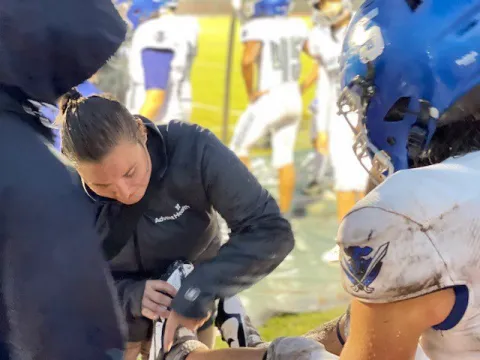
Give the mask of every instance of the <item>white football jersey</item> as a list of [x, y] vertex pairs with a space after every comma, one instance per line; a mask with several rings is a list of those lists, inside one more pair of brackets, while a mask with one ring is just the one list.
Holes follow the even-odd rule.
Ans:
[[364, 302], [385, 303], [414, 298], [446, 288], [455, 287], [456, 301], [454, 308], [445, 321], [423, 333], [420, 342], [427, 356], [433, 360], [461, 359], [466, 360], [480, 359], [480, 250], [480, 152], [475, 152], [461, 157], [448, 159], [441, 164], [398, 172], [362, 199], [344, 219], [339, 230], [337, 240], [341, 249], [341, 261], [343, 285], [348, 293]]
[[[318, 105], [318, 111], [315, 118], [315, 127], [317, 131], [327, 131], [331, 122], [335, 118], [337, 118], [337, 101], [340, 91], [340, 59], [343, 40], [345, 36], [347, 27], [344, 27], [333, 33], [329, 27], [316, 25], [310, 31], [308, 39], [308, 47], [311, 56], [315, 58], [319, 65], [319, 73], [316, 90], [316, 97]], [[346, 156], [351, 156], [349, 152]]]
[[341, 28], [334, 32], [329, 27], [319, 26], [314, 26], [310, 31], [308, 39], [308, 43], [310, 55], [315, 58], [328, 74], [331, 83], [339, 87], [340, 63], [340, 58], [342, 51], [343, 42], [347, 31], [347, 26]]
[[242, 28], [242, 42], [254, 41], [258, 41], [262, 43], [261, 53], [258, 60], [258, 69], [257, 90], [260, 91], [268, 90], [274, 87], [287, 82], [294, 82], [298, 81], [301, 70], [301, 65], [300, 58], [307, 36], [308, 31], [305, 22], [299, 18], [277, 17], [266, 17], [262, 18], [254, 18], [245, 23]]
[[150, 119], [156, 123], [164, 123], [174, 120], [186, 120], [178, 117], [183, 116], [182, 103], [191, 101], [191, 94], [190, 75], [192, 64], [197, 52], [197, 41], [199, 26], [197, 19], [192, 17], [166, 14], [157, 18], [149, 20], [139, 26], [133, 35], [129, 61], [129, 70], [131, 83], [127, 98], [127, 106], [131, 112], [138, 113], [144, 102], [146, 94], [144, 72], [142, 64], [142, 52], [146, 49], [168, 50], [174, 52], [166, 93], [165, 101], [156, 119]]

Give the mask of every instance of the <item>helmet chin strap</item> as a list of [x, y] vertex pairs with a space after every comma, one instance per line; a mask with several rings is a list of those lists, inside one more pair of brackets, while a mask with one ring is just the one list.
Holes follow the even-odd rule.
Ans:
[[410, 130], [408, 137], [407, 147], [409, 160], [413, 160], [418, 158], [423, 151], [425, 150], [431, 135], [429, 129], [431, 125], [432, 121], [436, 121], [439, 117], [438, 110], [432, 107], [429, 102], [420, 99], [420, 110], [417, 114], [417, 120]]

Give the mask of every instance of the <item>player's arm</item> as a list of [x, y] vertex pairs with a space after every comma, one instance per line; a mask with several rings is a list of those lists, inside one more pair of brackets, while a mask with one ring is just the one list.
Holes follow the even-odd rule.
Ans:
[[[351, 302], [350, 330], [346, 344], [341, 355], [341, 360], [366, 360], [373, 359], [410, 360], [414, 358], [420, 336], [428, 329], [433, 327], [444, 330], [452, 328], [462, 317], [468, 304], [463, 295], [457, 297], [452, 288], [454, 284], [444, 261], [433, 244], [434, 237], [410, 216], [395, 212], [390, 202], [384, 206], [390, 210], [384, 210], [380, 194], [374, 192], [368, 207], [362, 207], [352, 210], [343, 220], [337, 236], [341, 250], [341, 263], [343, 286], [355, 299]], [[385, 186], [380, 189], [402, 188], [398, 184], [405, 181], [400, 172], [390, 179], [392, 187]], [[410, 199], [415, 203], [416, 193], [410, 193]], [[458, 306], [455, 312], [452, 312], [454, 305]]]
[[146, 92], [145, 100], [140, 110], [140, 115], [152, 120], [156, 117], [163, 105], [171, 69], [171, 65], [174, 55], [172, 51], [167, 50], [145, 49], [142, 53], [142, 64], [144, 71], [144, 77]]
[[361, 360], [378, 359], [401, 360], [412, 360], [415, 356], [420, 336], [428, 329], [443, 322], [449, 315], [455, 302], [455, 295], [453, 289], [446, 289], [416, 298], [408, 300], [382, 304], [365, 303], [355, 299], [351, 304], [351, 325], [349, 338], [341, 354], [340, 360]]
[[255, 101], [256, 91], [254, 87], [255, 65], [261, 51], [262, 45], [261, 41], [244, 41], [244, 46], [242, 58], [242, 73], [248, 97], [251, 102]]
[[303, 335], [307, 338], [312, 339], [322, 344], [329, 353], [339, 356], [342, 350], [344, 345], [347, 338], [347, 333], [349, 325], [349, 311], [339, 317], [328, 322], [323, 324], [317, 328]]

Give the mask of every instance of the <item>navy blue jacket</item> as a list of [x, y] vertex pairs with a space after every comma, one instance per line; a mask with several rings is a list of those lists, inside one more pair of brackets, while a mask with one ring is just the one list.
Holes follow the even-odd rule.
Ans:
[[[159, 277], [174, 260], [189, 260], [195, 264], [195, 268], [184, 283], [172, 304], [172, 308], [184, 316], [198, 318], [206, 316], [216, 298], [231, 296], [251, 286], [276, 268], [293, 248], [294, 238], [289, 222], [282, 217], [276, 202], [233, 153], [226, 147], [209, 131], [198, 126], [173, 121], [167, 126], [155, 126], [151, 123], [147, 124], [148, 132], [147, 146], [152, 159], [152, 180], [159, 185], [150, 201], [148, 208], [140, 219], [133, 235], [121, 252], [110, 261], [122, 305], [127, 317], [141, 317], [141, 301], [146, 279]], [[90, 197], [97, 200], [99, 211], [97, 223], [103, 238], [107, 236], [122, 205], [117, 202], [100, 199], [89, 190]], [[231, 229], [230, 240], [222, 247], [215, 210], [225, 219]], [[139, 334], [131, 334], [137, 341]]]
[[50, 360], [121, 359], [123, 343], [119, 308], [116, 303], [107, 265], [102, 258], [92, 218], [92, 206], [74, 181], [73, 175], [63, 164], [46, 139], [52, 136], [50, 130], [42, 125], [35, 106], [30, 101], [54, 103], [61, 94], [90, 77], [117, 49], [124, 37], [125, 27], [110, 0], [21, 0], [0, 0], [0, 268], [0, 359]]

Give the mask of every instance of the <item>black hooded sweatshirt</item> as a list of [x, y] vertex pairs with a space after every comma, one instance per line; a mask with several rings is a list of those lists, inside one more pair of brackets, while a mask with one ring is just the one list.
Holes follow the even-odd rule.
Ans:
[[125, 25], [109, 0], [0, 0], [0, 258], [0, 359], [58, 360], [121, 359], [123, 344], [119, 311], [106, 265], [102, 257], [91, 214], [93, 210], [79, 187], [72, 182], [74, 178], [47, 142], [50, 132], [41, 122], [36, 107], [30, 101], [54, 103], [58, 97], [96, 72], [120, 46], [125, 34]]
[[[145, 120], [148, 132], [147, 147], [152, 160], [152, 173], [150, 181], [156, 183], [156, 190], [152, 194], [147, 207], [135, 226], [135, 230], [123, 249], [110, 262], [122, 306], [129, 324], [129, 341], [140, 341], [146, 338], [148, 331], [142, 324], [141, 305], [146, 279], [159, 278], [175, 260], [186, 260], [194, 263], [195, 268], [185, 281], [172, 303], [171, 308], [185, 317], [202, 318], [211, 310], [214, 299], [232, 296], [254, 284], [274, 270], [294, 247], [294, 237], [289, 222], [281, 216], [277, 203], [240, 161], [236, 155], [225, 146], [209, 131], [199, 126], [176, 122], [159, 126]], [[115, 201], [99, 197], [86, 186], [86, 191], [98, 206], [97, 226], [102, 238], [106, 238], [117, 220], [120, 209], [125, 206]], [[231, 231], [229, 241], [221, 247], [216, 211], [225, 219]]]

